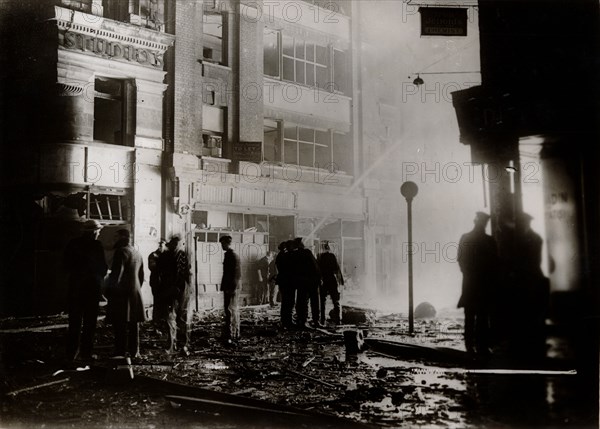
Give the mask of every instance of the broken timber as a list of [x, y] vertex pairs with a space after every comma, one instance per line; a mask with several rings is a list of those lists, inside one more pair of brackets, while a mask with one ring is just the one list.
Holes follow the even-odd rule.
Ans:
[[420, 359], [425, 359], [431, 361], [456, 364], [465, 364], [469, 362], [467, 353], [459, 350], [441, 347], [430, 347], [379, 339], [364, 338], [364, 340], [371, 350], [399, 358]]

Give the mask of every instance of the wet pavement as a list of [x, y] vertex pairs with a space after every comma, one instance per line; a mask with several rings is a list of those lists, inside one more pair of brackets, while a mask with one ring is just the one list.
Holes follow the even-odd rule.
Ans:
[[[306, 427], [308, 423], [304, 418], [290, 418], [223, 405], [183, 406], [164, 397], [176, 393], [172, 383], [258, 401], [277, 407], [292, 407], [310, 413], [321, 413], [323, 420], [313, 419], [310, 427], [329, 427], [338, 425], [324, 416], [339, 416], [339, 427], [347, 427], [350, 421], [374, 426], [406, 428], [421, 427], [597, 427], [597, 406], [589, 403], [576, 375], [569, 373], [554, 374], [494, 373], [478, 372], [477, 365], [457, 366], [451, 363], [386, 355], [371, 348], [355, 355], [346, 354], [341, 331], [352, 326], [284, 333], [278, 329], [278, 309], [262, 306], [242, 308], [242, 338], [238, 348], [229, 348], [218, 342], [223, 314], [218, 310], [200, 312], [194, 322], [191, 355], [168, 355], [164, 350], [165, 334], [162, 328], [147, 322], [142, 329], [142, 358], [133, 364], [134, 381], [123, 378], [123, 371], [111, 371], [112, 334], [103, 321], [99, 322], [96, 351], [99, 357], [88, 370], [75, 371], [85, 365], [66, 364], [63, 359], [66, 330], [66, 316], [22, 320], [6, 319], [0, 322], [2, 345], [2, 410], [0, 420], [2, 427], [129, 427], [135, 428], [190, 427]], [[407, 335], [407, 319], [401, 316], [372, 313], [362, 326], [369, 340], [385, 339], [423, 346], [440, 346], [462, 351], [462, 320], [454, 313], [442, 314], [436, 319], [416, 320], [414, 336]], [[9, 395], [5, 394], [54, 381], [58, 383]]]

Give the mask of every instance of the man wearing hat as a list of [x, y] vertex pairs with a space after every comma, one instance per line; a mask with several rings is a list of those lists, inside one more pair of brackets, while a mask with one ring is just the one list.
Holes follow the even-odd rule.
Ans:
[[224, 299], [224, 305], [225, 321], [223, 333], [223, 340], [230, 345], [235, 345], [240, 335], [240, 325], [238, 301], [238, 293], [240, 289], [241, 269], [239, 257], [233, 250], [231, 246], [232, 241], [232, 237], [228, 235], [224, 235], [220, 239], [221, 246], [224, 253], [222, 282], [220, 290], [223, 291]]
[[97, 220], [87, 220], [82, 227], [82, 236], [73, 239], [68, 243], [64, 253], [64, 265], [69, 274], [68, 306], [69, 316], [67, 351], [67, 359], [72, 360], [77, 357], [85, 360], [94, 358], [92, 352], [100, 299], [102, 282], [107, 270], [103, 245], [97, 240], [102, 226]]
[[469, 232], [462, 235], [459, 242], [457, 260], [463, 275], [462, 292], [458, 305], [459, 308], [464, 307], [465, 319], [464, 335], [467, 352], [485, 354], [489, 353], [490, 320], [490, 301], [491, 295], [495, 288], [495, 283], [497, 278], [498, 260], [496, 242], [491, 236], [486, 234], [485, 230], [490, 217], [487, 213], [477, 212], [474, 221], [474, 228]]

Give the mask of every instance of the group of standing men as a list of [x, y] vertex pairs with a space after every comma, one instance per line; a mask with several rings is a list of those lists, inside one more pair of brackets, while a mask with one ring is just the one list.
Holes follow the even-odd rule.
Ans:
[[[303, 329], [306, 325], [308, 318], [308, 305], [310, 301], [310, 306], [313, 326], [317, 327], [325, 325], [325, 312], [326, 296], [331, 296], [334, 307], [331, 313], [332, 322], [340, 324], [341, 320], [341, 314], [339, 285], [344, 283], [340, 267], [326, 240], [321, 244], [322, 251], [316, 259], [311, 251], [305, 247], [301, 237], [296, 239], [281, 243], [275, 262], [277, 273], [276, 279], [281, 295], [281, 324], [286, 329]], [[296, 312], [296, 321], [293, 320], [293, 312], [295, 306]]]
[[144, 281], [143, 258], [130, 242], [130, 232], [123, 228], [115, 233], [114, 255], [109, 276], [105, 279], [108, 269], [102, 244], [97, 240], [102, 226], [95, 220], [88, 220], [83, 225], [83, 231], [80, 237], [72, 239], [67, 245], [64, 255], [64, 265], [69, 274], [68, 304], [69, 314], [69, 325], [67, 347], [67, 359], [79, 358], [83, 360], [93, 359], [93, 345], [100, 300], [104, 294], [108, 300], [107, 320], [113, 326], [116, 355], [123, 356], [127, 353], [132, 357], [139, 357], [139, 322], [146, 320], [141, 292], [141, 287]]
[[[93, 342], [100, 302], [104, 295], [108, 299], [107, 322], [113, 325], [116, 356], [139, 357], [139, 323], [146, 320], [141, 291], [144, 280], [144, 262], [142, 256], [131, 244], [130, 232], [123, 228], [115, 233], [114, 253], [109, 275], [103, 247], [98, 238], [102, 226], [97, 220], [88, 220], [83, 225], [82, 235], [68, 242], [64, 256], [64, 265], [69, 274], [69, 325], [67, 351], [68, 358], [93, 359]], [[302, 329], [306, 327], [309, 301], [314, 328], [325, 324], [325, 303], [327, 295], [331, 297], [334, 307], [330, 315], [334, 323], [341, 323], [341, 314], [339, 284], [344, 284], [339, 264], [327, 241], [322, 242], [322, 251], [317, 258], [305, 247], [300, 237], [280, 244], [276, 259], [271, 254], [260, 280], [269, 284], [268, 293], [264, 296], [273, 306], [275, 298], [274, 289], [276, 283], [281, 293], [281, 324], [286, 329]], [[153, 320], [167, 328], [168, 335], [167, 352], [174, 353], [180, 340], [182, 353], [189, 354], [192, 297], [190, 265], [180, 236], [174, 235], [169, 242], [161, 238], [158, 248], [149, 255], [150, 283], [154, 299]], [[232, 250], [232, 236], [225, 235], [219, 239], [224, 253], [222, 287], [225, 319], [222, 338], [227, 344], [234, 345], [240, 337], [239, 294], [241, 287], [241, 266], [239, 256]], [[295, 322], [293, 316], [294, 306], [296, 311]]]
[[[88, 220], [83, 225], [81, 236], [73, 239], [68, 243], [64, 253], [64, 265], [69, 274], [68, 308], [69, 312], [69, 325], [67, 347], [67, 358], [87, 360], [96, 358], [92, 352], [100, 300], [105, 296], [108, 301], [106, 321], [113, 327], [116, 356], [139, 357], [139, 323], [146, 320], [141, 290], [144, 280], [144, 261], [140, 253], [132, 246], [130, 232], [124, 228], [116, 231], [113, 257], [109, 275], [103, 247], [98, 238], [102, 226], [97, 220]], [[179, 236], [174, 236], [169, 242], [161, 241], [157, 250], [149, 256], [149, 265], [151, 272], [150, 283], [155, 300], [153, 319], [167, 324], [168, 331], [168, 351], [172, 353], [176, 350], [178, 328], [183, 343], [182, 352], [188, 353], [191, 316], [190, 305], [190, 267]]]
[[483, 212], [476, 212], [473, 230], [461, 236], [459, 243], [457, 260], [463, 274], [462, 291], [458, 307], [464, 307], [465, 321], [465, 345], [468, 352], [483, 355], [490, 354], [492, 345], [508, 339], [509, 354], [522, 359], [536, 359], [545, 355], [545, 321], [549, 290], [548, 280], [541, 271], [542, 238], [531, 229], [532, 216], [524, 212], [517, 216], [515, 225], [504, 225], [506, 235], [512, 240], [511, 252], [503, 258], [499, 256], [496, 240], [485, 232], [490, 216]]

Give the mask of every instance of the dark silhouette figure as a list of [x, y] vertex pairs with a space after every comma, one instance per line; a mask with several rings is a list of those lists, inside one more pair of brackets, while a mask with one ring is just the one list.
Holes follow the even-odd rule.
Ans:
[[153, 296], [153, 320], [157, 322], [165, 319], [168, 311], [165, 307], [165, 301], [161, 295], [162, 290], [161, 285], [162, 280], [161, 279], [164, 269], [164, 254], [167, 250], [165, 239], [161, 238], [157, 249], [148, 256], [148, 265], [150, 272], [150, 278], [149, 282]]
[[277, 282], [281, 295], [281, 324], [284, 329], [291, 329], [294, 327], [292, 315], [296, 299], [295, 283], [292, 276], [292, 261], [293, 243], [290, 239], [289, 241], [280, 243], [278, 248], [279, 252], [275, 258], [275, 262], [277, 269]]
[[490, 322], [489, 318], [490, 308], [490, 298], [496, 281], [498, 260], [495, 240], [484, 232], [490, 216], [483, 212], [477, 212], [475, 217], [473, 230], [460, 237], [457, 260], [463, 275], [462, 294], [458, 303], [459, 308], [464, 307], [465, 319], [465, 345], [468, 353], [489, 354]]
[[177, 349], [177, 343], [178, 339], [183, 342], [182, 352], [188, 355], [190, 339], [192, 312], [192, 289], [190, 285], [190, 266], [187, 255], [183, 248], [183, 242], [179, 235], [174, 235], [167, 244], [168, 250], [162, 254], [160, 262], [161, 274], [159, 314], [162, 318], [166, 317], [168, 329], [168, 353], [174, 353]]
[[224, 252], [223, 271], [221, 286], [224, 296], [224, 306], [225, 320], [223, 334], [223, 339], [230, 345], [235, 345], [240, 336], [240, 323], [238, 299], [238, 294], [240, 289], [241, 269], [240, 260], [238, 256], [231, 247], [232, 240], [232, 236], [223, 236], [219, 239]]
[[145, 321], [145, 316], [141, 290], [144, 279], [143, 257], [130, 243], [130, 232], [124, 228], [116, 232], [115, 251], [106, 290], [108, 301], [107, 319], [113, 325], [115, 340], [115, 355], [124, 356], [127, 351], [131, 357], [139, 357], [139, 322]]
[[256, 262], [256, 266], [257, 282], [255, 290], [255, 300], [258, 305], [262, 305], [268, 303], [269, 287], [268, 282], [270, 275], [269, 276], [270, 254], [268, 253]]
[[310, 300], [310, 304], [312, 319], [312, 324], [315, 328], [321, 326], [319, 319], [319, 287], [321, 278], [316, 259], [311, 251], [305, 247], [300, 237], [293, 240], [295, 249], [292, 253], [294, 280], [296, 283], [297, 295], [296, 310], [298, 327], [301, 328], [305, 327], [308, 317], [308, 303]]
[[84, 359], [91, 359], [100, 299], [102, 282], [107, 270], [103, 246], [97, 239], [102, 226], [96, 220], [89, 220], [84, 223], [81, 237], [72, 239], [67, 245], [64, 254], [64, 265], [69, 274], [68, 304], [69, 320], [67, 351], [67, 358], [71, 360], [77, 357]]
[[542, 248], [543, 240], [531, 227], [532, 216], [523, 212], [517, 219], [517, 226], [513, 256], [514, 296], [515, 301], [513, 307], [514, 311], [513, 324], [510, 335], [511, 350], [512, 354], [520, 356], [520, 360], [536, 360], [545, 357], [545, 321], [547, 313], [549, 294], [549, 282], [541, 270]]
[[332, 321], [338, 325], [341, 321], [340, 293], [338, 287], [338, 278], [339, 284], [344, 285], [344, 280], [336, 256], [330, 252], [330, 247], [328, 242], [324, 241], [322, 245], [322, 252], [317, 259], [318, 265], [322, 278], [322, 283], [320, 287], [320, 323], [325, 325], [325, 314], [326, 298], [329, 294], [333, 302]]

